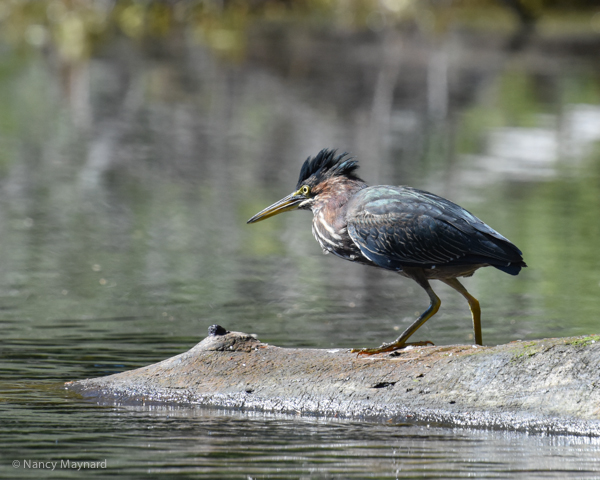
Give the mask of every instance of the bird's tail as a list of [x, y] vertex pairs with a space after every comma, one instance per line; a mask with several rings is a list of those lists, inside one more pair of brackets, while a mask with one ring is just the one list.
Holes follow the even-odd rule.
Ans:
[[527, 267], [526, 263], [524, 261], [520, 261], [522, 262], [506, 265], [492, 265], [496, 268], [504, 272], [514, 276], [518, 275], [520, 271], [523, 267]]

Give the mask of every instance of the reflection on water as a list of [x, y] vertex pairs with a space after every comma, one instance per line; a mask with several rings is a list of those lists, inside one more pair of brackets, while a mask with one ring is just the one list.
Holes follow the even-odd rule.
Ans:
[[494, 184], [500, 178], [516, 181], [536, 181], [553, 180], [572, 175], [576, 178], [583, 172], [579, 171], [572, 172], [573, 169], [586, 169], [583, 163], [589, 156], [593, 156], [596, 143], [600, 141], [600, 106], [582, 104], [564, 105], [565, 112], [560, 115], [544, 115], [537, 119], [539, 126], [523, 127], [503, 127], [491, 128], [486, 136], [484, 149], [480, 154], [468, 156], [473, 170], [468, 174], [473, 184], [484, 183]]
[[[107, 461], [107, 470], [89, 470], [85, 473], [106, 476], [118, 474], [132, 478], [167, 477], [189, 475], [195, 478], [416, 478], [566, 478], [597, 478], [599, 441], [583, 437], [530, 437], [521, 434], [494, 432], [478, 432], [427, 427], [377, 425], [325, 419], [297, 418], [251, 413], [244, 414], [206, 410], [173, 409], [119, 410], [70, 407], [69, 421], [58, 436], [47, 421], [48, 417], [60, 418], [61, 405], [44, 405], [45, 417], [34, 415], [31, 423], [41, 431], [35, 442], [37, 461], [60, 461], [68, 451], [70, 461]], [[16, 441], [3, 450], [3, 457], [21, 459], [23, 448], [31, 448], [33, 442], [11, 424], [8, 431]], [[98, 424], [88, 422], [94, 413], [103, 417], [102, 431], [98, 432]], [[39, 478], [39, 471], [18, 469], [24, 477]], [[3, 461], [0, 472], [12, 477], [15, 471]], [[115, 451], [127, 451], [127, 455], [115, 455]], [[57, 470], [57, 476], [65, 475], [65, 470]], [[80, 445], [88, 445], [90, 449], [82, 450]]]
[[[520, 50], [508, 49], [504, 35], [455, 30], [436, 37], [414, 28], [359, 32], [296, 27], [260, 21], [246, 32], [246, 42], [233, 61], [182, 29], [144, 43], [119, 36], [106, 40], [89, 60], [68, 61], [41, 38], [39, 29], [28, 30], [35, 48], [26, 50], [7, 42], [0, 44], [0, 322], [4, 339], [0, 350], [3, 475], [14, 475], [7, 460], [26, 456], [87, 458], [108, 457], [110, 467], [136, 475], [186, 473], [208, 477], [231, 467], [231, 475], [331, 477], [398, 476], [586, 477], [599, 470], [597, 442], [587, 439], [528, 437], [524, 435], [365, 425], [343, 422], [181, 410], [153, 411], [98, 408], [64, 396], [55, 386], [67, 380], [102, 375], [145, 365], [184, 351], [200, 340], [211, 323], [258, 334], [261, 340], [285, 346], [338, 347], [372, 346], [395, 337], [428, 302], [412, 281], [322, 255], [310, 232], [310, 215], [299, 211], [250, 227], [244, 223], [254, 213], [293, 189], [302, 160], [325, 146], [353, 152], [361, 161], [361, 175], [371, 183], [408, 184], [433, 191], [461, 204], [519, 245], [530, 267], [515, 278], [487, 268], [465, 282], [482, 304], [484, 343], [497, 344], [519, 339], [597, 333], [600, 307], [600, 221], [600, 85], [594, 37], [573, 47], [558, 48], [557, 43], [534, 35]], [[423, 338], [442, 344], [471, 342], [470, 316], [464, 299], [443, 286], [436, 286], [443, 303], [439, 314], [418, 331]]]

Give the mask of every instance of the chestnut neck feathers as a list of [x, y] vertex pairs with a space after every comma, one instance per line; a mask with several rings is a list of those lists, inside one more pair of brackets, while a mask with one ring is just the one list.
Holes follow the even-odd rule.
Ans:
[[315, 199], [311, 207], [311, 209], [315, 215], [322, 211], [328, 220], [333, 221], [333, 217], [346, 212], [344, 207], [352, 196], [368, 185], [360, 179], [352, 179], [342, 176], [338, 176], [330, 178], [315, 186], [312, 190]]
[[336, 156], [336, 150], [323, 149], [313, 158], [308, 158], [303, 164], [298, 182], [297, 189], [307, 185], [310, 189], [311, 201], [298, 208], [310, 209], [313, 213], [313, 234], [325, 252], [330, 252], [347, 259], [362, 257], [348, 234], [346, 215], [348, 201], [359, 191], [368, 186], [355, 172], [358, 168], [358, 162], [344, 153]]

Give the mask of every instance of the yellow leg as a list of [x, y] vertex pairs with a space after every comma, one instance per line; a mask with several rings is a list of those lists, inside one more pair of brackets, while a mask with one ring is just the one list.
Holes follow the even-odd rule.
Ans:
[[405, 273], [409, 273], [414, 280], [423, 288], [424, 288], [429, 296], [431, 302], [427, 310], [420, 315], [417, 320], [410, 325], [394, 342], [384, 344], [377, 348], [352, 349], [351, 351], [360, 355], [368, 355], [389, 352], [402, 348], [408, 345], [416, 345], [423, 346], [429, 344], [433, 345], [433, 343], [428, 341], [423, 342], [407, 343], [408, 338], [414, 334], [425, 322], [437, 313], [441, 305], [441, 301], [431, 287], [422, 270], [423, 269], [405, 269]]
[[470, 295], [464, 286], [455, 278], [440, 280], [442, 281], [460, 293], [468, 301], [472, 316], [474, 332], [475, 342], [478, 345], [482, 345], [481, 318], [481, 312], [480, 305], [477, 299]]

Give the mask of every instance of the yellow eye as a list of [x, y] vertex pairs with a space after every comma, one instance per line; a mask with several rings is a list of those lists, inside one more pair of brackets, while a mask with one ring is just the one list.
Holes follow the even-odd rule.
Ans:
[[310, 192], [310, 187], [306, 185], [305, 185], [301, 187], [300, 192], [302, 194], [306, 196], [308, 196]]

